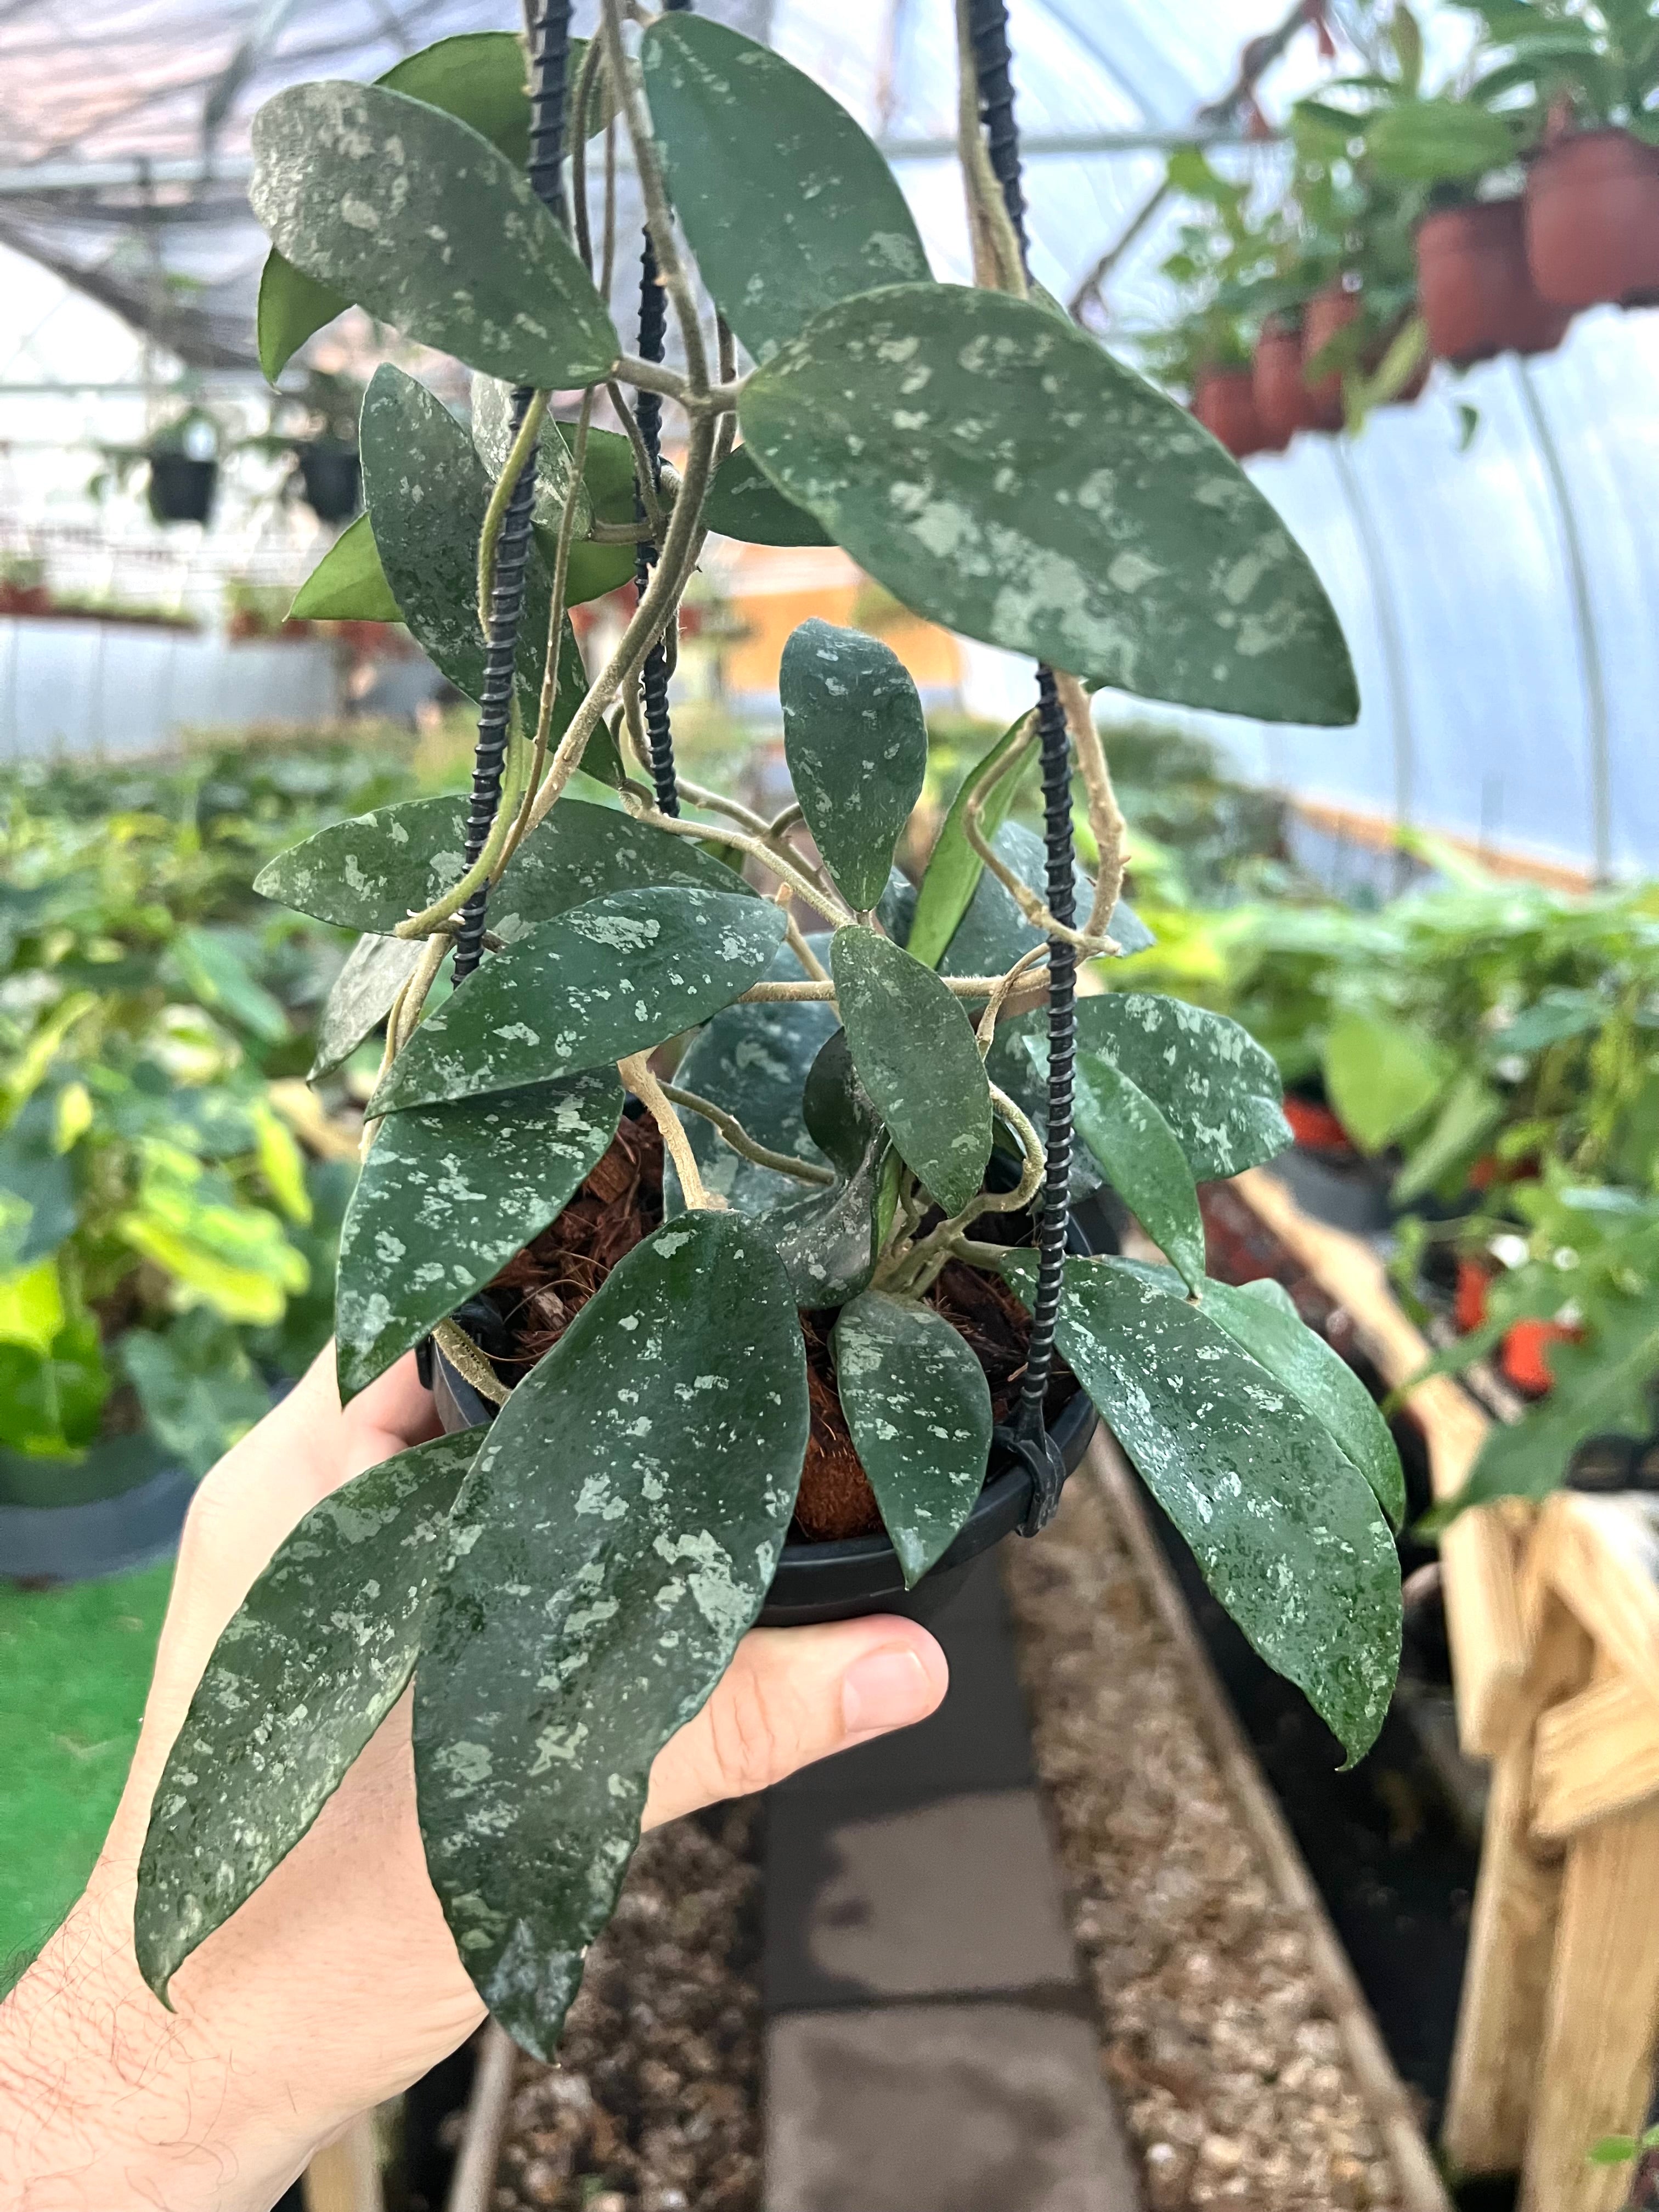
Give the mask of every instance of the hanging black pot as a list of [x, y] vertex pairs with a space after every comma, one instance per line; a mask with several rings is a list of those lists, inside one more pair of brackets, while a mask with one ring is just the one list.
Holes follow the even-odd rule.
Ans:
[[353, 518], [360, 507], [362, 471], [359, 453], [354, 449], [333, 441], [318, 440], [298, 446], [296, 456], [305, 500], [319, 520], [326, 524], [343, 523]]
[[161, 524], [191, 522], [205, 525], [210, 517], [216, 495], [219, 466], [216, 459], [198, 459], [176, 450], [153, 450], [149, 455], [148, 503], [154, 520]]

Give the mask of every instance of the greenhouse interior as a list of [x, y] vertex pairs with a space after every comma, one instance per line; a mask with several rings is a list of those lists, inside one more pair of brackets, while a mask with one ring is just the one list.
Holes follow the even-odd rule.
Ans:
[[42, 2212], [1638, 2212], [1659, 2206], [1659, 0], [234, 0], [0, 1], [0, 2205]]

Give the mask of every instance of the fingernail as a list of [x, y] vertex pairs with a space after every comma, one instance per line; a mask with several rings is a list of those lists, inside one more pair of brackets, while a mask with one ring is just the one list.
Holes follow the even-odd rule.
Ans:
[[932, 1683], [918, 1656], [910, 1650], [891, 1647], [872, 1653], [854, 1663], [843, 1679], [842, 1698], [844, 1725], [850, 1735], [900, 1727], [923, 1718], [932, 1711], [936, 1701]]

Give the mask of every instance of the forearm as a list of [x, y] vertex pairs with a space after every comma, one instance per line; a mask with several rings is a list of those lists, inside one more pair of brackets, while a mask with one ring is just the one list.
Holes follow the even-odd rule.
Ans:
[[209, 2033], [200, 2021], [168, 2014], [143, 1986], [132, 1956], [125, 1889], [97, 1879], [0, 2009], [0, 2202], [11, 2212], [266, 2212], [303, 2166], [309, 2147], [291, 2117], [286, 2125], [249, 2097], [257, 2086], [258, 2054], [223, 2029]]

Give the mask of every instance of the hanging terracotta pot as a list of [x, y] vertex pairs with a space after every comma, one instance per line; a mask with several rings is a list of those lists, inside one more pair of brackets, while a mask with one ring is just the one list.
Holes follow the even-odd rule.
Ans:
[[1239, 459], [1267, 448], [1270, 442], [1264, 431], [1255, 399], [1253, 370], [1236, 368], [1207, 369], [1196, 377], [1190, 411], [1233, 457]]
[[1525, 195], [1526, 251], [1533, 281], [1543, 299], [1571, 310], [1607, 302], [1633, 306], [1659, 302], [1659, 151], [1614, 127], [1566, 136], [1540, 153], [1529, 170]]
[[1571, 319], [1570, 311], [1543, 298], [1534, 283], [1527, 257], [1523, 202], [1518, 198], [1439, 210], [1426, 216], [1418, 227], [1415, 242], [1420, 309], [1428, 327], [1430, 350], [1437, 358], [1464, 365], [1507, 352], [1530, 355], [1551, 350], [1559, 343]]
[[[1308, 368], [1334, 338], [1358, 319], [1361, 312], [1361, 297], [1358, 288], [1350, 289], [1340, 281], [1322, 289], [1310, 301], [1304, 318], [1302, 343], [1304, 377]], [[1320, 428], [1334, 431], [1340, 429], [1344, 421], [1342, 373], [1340, 369], [1306, 379]]]
[[1252, 376], [1253, 396], [1265, 444], [1269, 450], [1282, 450], [1297, 430], [1324, 428], [1303, 374], [1303, 344], [1300, 327], [1283, 317], [1271, 316], [1264, 323], [1255, 348]]

